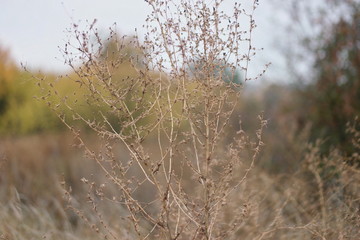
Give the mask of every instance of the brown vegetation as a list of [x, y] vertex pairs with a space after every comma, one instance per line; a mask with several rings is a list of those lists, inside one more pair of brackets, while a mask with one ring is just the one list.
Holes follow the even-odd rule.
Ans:
[[[45, 134], [23, 137], [3, 137], [0, 141], [1, 166], [0, 185], [0, 239], [186, 239], [360, 239], [360, 212], [359, 168], [349, 163], [359, 161], [360, 140], [359, 123], [357, 119], [348, 124], [345, 132], [352, 140], [352, 155], [344, 154], [340, 148], [333, 147], [326, 153], [322, 152], [323, 140], [308, 144], [309, 130], [299, 133], [298, 126], [292, 115], [283, 113], [287, 106], [279, 96], [276, 108], [270, 105], [271, 96], [264, 94], [264, 107], [276, 121], [269, 131], [263, 114], [251, 118], [250, 109], [261, 101], [253, 96], [243, 96], [243, 83], [261, 78], [268, 65], [264, 65], [264, 71], [255, 76], [249, 74], [250, 62], [258, 51], [252, 44], [252, 33], [256, 27], [253, 16], [258, 4], [256, 0], [247, 11], [236, 3], [231, 14], [221, 12], [221, 1], [206, 2], [181, 0], [177, 4], [171, 1], [147, 0], [153, 11], [147, 20], [147, 33], [142, 44], [137, 37], [119, 37], [113, 29], [105, 40], [99, 35], [94, 21], [83, 31], [75, 24], [69, 33], [71, 38], [63, 50], [66, 63], [73, 68], [74, 73], [65, 77], [66, 85], [62, 80], [52, 81], [36, 75], [42, 93], [40, 97], [58, 116], [71, 133]], [[269, 89], [284, 96], [293, 92], [274, 87]], [[275, 160], [285, 164], [280, 170], [269, 167]]]

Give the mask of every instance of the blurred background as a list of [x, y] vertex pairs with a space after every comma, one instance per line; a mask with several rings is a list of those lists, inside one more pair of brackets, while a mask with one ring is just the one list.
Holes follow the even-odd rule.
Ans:
[[[98, 172], [96, 164], [85, 158], [81, 149], [74, 148], [75, 140], [58, 118], [47, 105], [35, 98], [41, 94], [33, 75], [55, 81], [59, 75], [73, 75], [71, 68], [65, 64], [61, 52], [67, 40], [68, 29], [74, 24], [81, 25], [91, 24], [96, 18], [98, 31], [105, 32], [116, 22], [116, 29], [120, 35], [132, 35], [137, 30], [140, 37], [144, 32], [142, 26], [146, 17], [150, 12], [146, 2], [141, 0], [106, 0], [102, 1], [64, 0], [2, 0], [2, 13], [0, 17], [0, 199], [0, 226], [0, 239], [24, 239], [28, 236], [39, 236], [52, 227], [53, 239], [71, 239], [60, 232], [66, 224], [73, 229], [74, 236], [91, 237], [89, 233], [77, 225], [77, 217], [64, 208], [61, 184], [64, 179], [78, 195], [85, 194], [80, 179], [84, 176], [100, 179], [104, 177], [100, 172], [96, 178], [91, 173]], [[253, 75], [262, 70], [267, 63], [272, 62], [263, 78], [245, 83], [240, 104], [231, 123], [235, 130], [239, 130], [239, 118], [244, 129], [255, 131], [257, 126], [254, 120], [261, 111], [269, 122], [264, 135], [265, 146], [257, 164], [258, 171], [274, 180], [293, 175], [306, 165], [310, 150], [316, 149], [324, 183], [335, 183], [339, 172], [329, 174], [324, 159], [330, 160], [332, 167], [340, 168], [345, 164], [356, 171], [360, 171], [359, 150], [359, 136], [356, 118], [360, 113], [360, 0], [299, 0], [295, 1], [261, 0], [254, 16], [257, 24], [253, 37], [255, 47], [265, 49], [259, 52], [250, 67]], [[308, 182], [316, 181], [305, 169], [302, 176]], [[358, 174], [351, 177], [346, 184], [359, 184]], [[94, 136], [89, 136], [89, 141], [96, 148], [97, 141]], [[65, 82], [60, 87], [65, 92], [72, 87]], [[224, 8], [230, 9], [234, 1], [225, 1]], [[308, 214], [317, 214], [314, 207]], [[360, 193], [356, 189], [353, 199]], [[22, 205], [35, 207], [22, 209]], [[31, 226], [32, 232], [24, 226]], [[309, 189], [310, 196], [314, 189]]]

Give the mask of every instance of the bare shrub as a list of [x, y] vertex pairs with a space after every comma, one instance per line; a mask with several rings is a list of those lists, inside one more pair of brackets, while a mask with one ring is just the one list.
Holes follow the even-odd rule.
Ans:
[[[129, 38], [117, 36], [115, 29], [110, 29], [109, 38], [102, 39], [93, 21], [84, 32], [76, 23], [69, 32], [71, 38], [63, 50], [66, 63], [73, 68], [75, 75], [69, 77], [79, 84], [72, 95], [63, 96], [58, 91], [55, 83], [39, 82], [46, 92], [42, 98], [55, 110], [60, 118], [78, 138], [79, 146], [84, 148], [88, 157], [96, 161], [107, 177], [107, 182], [97, 183], [83, 177], [82, 181], [89, 187], [88, 202], [95, 212], [95, 220], [86, 216], [75, 206], [70, 206], [93, 229], [107, 239], [139, 238], [143, 239], [157, 237], [164, 239], [236, 239], [247, 217], [249, 196], [244, 196], [241, 190], [254, 166], [262, 144], [262, 131], [266, 124], [265, 120], [259, 115], [259, 129], [251, 137], [241, 130], [231, 139], [227, 138], [228, 132], [232, 130], [229, 121], [239, 100], [241, 85], [238, 77], [240, 73], [243, 81], [253, 80], [261, 77], [265, 70], [252, 78], [249, 73], [249, 64], [257, 50], [252, 43], [252, 32], [256, 26], [253, 15], [259, 1], [253, 1], [248, 11], [236, 2], [230, 15], [221, 10], [224, 1], [170, 1], [148, 0], [148, 4], [153, 9], [144, 26], [147, 30], [142, 43], [137, 36]], [[87, 141], [76, 126], [76, 122], [81, 122], [98, 135], [104, 147], [97, 151], [87, 146]], [[116, 219], [107, 219], [100, 205], [105, 202], [112, 202], [119, 211]], [[126, 222], [132, 223], [132, 229], [123, 227]], [[117, 191], [106, 191], [109, 185]], [[71, 193], [67, 192], [70, 202]]]

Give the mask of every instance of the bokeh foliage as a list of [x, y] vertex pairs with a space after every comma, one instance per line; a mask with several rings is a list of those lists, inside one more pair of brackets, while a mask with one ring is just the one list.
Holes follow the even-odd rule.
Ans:
[[351, 138], [346, 132], [346, 124], [352, 121], [356, 116], [360, 115], [360, 47], [359, 43], [360, 31], [360, 4], [356, 1], [343, 1], [338, 3], [334, 3], [336, 7], [348, 9], [347, 14], [341, 15], [336, 20], [323, 29], [309, 45], [303, 45], [315, 59], [312, 70], [314, 78], [303, 88], [297, 89], [298, 93], [297, 97], [301, 99], [300, 104], [297, 109], [298, 120], [303, 123], [310, 122], [312, 126], [310, 133], [310, 140], [313, 142], [320, 138], [324, 139], [323, 152], [328, 152], [335, 146], [339, 147], [344, 154], [351, 155], [354, 149], [351, 143]]
[[[46, 130], [52, 130], [62, 128], [55, 115], [54, 116], [45, 104], [35, 100], [34, 97], [39, 93], [38, 88], [34, 83], [33, 79], [31, 74], [21, 69], [14, 64], [9, 55], [8, 51], [0, 48], [0, 134], [26, 134]], [[47, 79], [54, 79], [53, 75], [47, 75]]]

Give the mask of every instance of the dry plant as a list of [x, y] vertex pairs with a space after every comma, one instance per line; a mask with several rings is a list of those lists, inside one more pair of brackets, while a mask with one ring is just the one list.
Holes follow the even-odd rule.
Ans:
[[[115, 29], [110, 29], [109, 37], [105, 39], [99, 34], [94, 20], [84, 32], [75, 23], [69, 33], [71, 38], [63, 50], [66, 63], [73, 68], [76, 76], [71, 78], [79, 84], [72, 96], [62, 96], [58, 91], [55, 83], [48, 83], [44, 80], [38, 84], [46, 91], [42, 99], [47, 102], [75, 135], [89, 158], [93, 159], [106, 174], [107, 182], [97, 183], [83, 177], [82, 181], [89, 187], [88, 202], [95, 212], [95, 219], [85, 215], [78, 206], [71, 206], [71, 191], [66, 192], [70, 205], [78, 215], [105, 239], [149, 239], [237, 239], [249, 213], [248, 204], [241, 205], [252, 198], [241, 193], [241, 188], [246, 182], [259, 154], [262, 144], [262, 131], [267, 122], [259, 115], [259, 129], [251, 137], [240, 129], [234, 138], [228, 140], [227, 133], [233, 130], [229, 122], [239, 101], [241, 85], [236, 78], [240, 72], [243, 81], [254, 80], [262, 76], [266, 69], [254, 77], [249, 76], [249, 65], [257, 50], [252, 43], [252, 34], [256, 26], [253, 14], [258, 4], [257, 0], [252, 1], [250, 8], [246, 10], [241, 4], [235, 3], [231, 14], [222, 11], [224, 1], [185, 0], [173, 1], [147, 0], [152, 12], [148, 17], [144, 26], [148, 30], [141, 42], [138, 37], [118, 37]], [[103, 145], [101, 150], [95, 151], [89, 147], [85, 137], [76, 126], [76, 120], [84, 123], [98, 136]], [[116, 218], [107, 219], [106, 214], [100, 211], [103, 202], [114, 204], [114, 211], [120, 210]], [[111, 184], [117, 191], [105, 191]], [[125, 64], [128, 75], [124, 75], [121, 69]], [[124, 227], [125, 222], [132, 223], [132, 228]], [[92, 112], [82, 111], [82, 108], [91, 108]], [[238, 201], [239, 206], [234, 206], [234, 201]], [[144, 197], [143, 191], [150, 192]], [[123, 149], [119, 157], [119, 149]]]
[[[266, 231], [263, 231], [262, 236], [267, 239], [358, 239], [360, 235], [359, 229], [360, 225], [359, 202], [360, 192], [358, 187], [360, 182], [360, 174], [357, 163], [359, 160], [359, 138], [360, 134], [358, 117], [352, 124], [348, 123], [347, 132], [351, 135], [356, 152], [351, 156], [345, 156], [339, 149], [334, 148], [327, 154], [323, 154], [322, 149], [323, 141], [319, 140], [313, 144], [308, 144], [304, 158], [297, 172], [291, 175], [285, 175], [277, 181], [273, 178], [269, 178], [264, 185], [269, 185], [262, 188], [268, 188], [270, 192], [269, 196], [263, 198], [265, 205], [263, 209], [276, 209], [279, 213], [274, 219], [273, 227]], [[260, 225], [269, 225], [271, 218]], [[276, 208], [277, 203], [283, 203], [283, 206]]]

